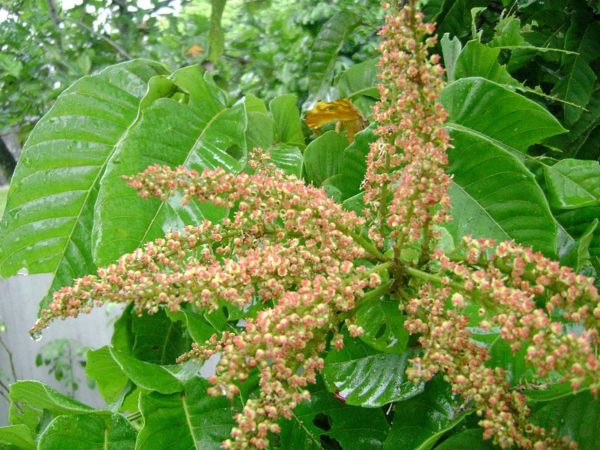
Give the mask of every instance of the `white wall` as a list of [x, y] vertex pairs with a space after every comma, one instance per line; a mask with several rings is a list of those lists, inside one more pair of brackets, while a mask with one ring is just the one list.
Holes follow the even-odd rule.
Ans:
[[[94, 310], [91, 314], [78, 317], [80, 318], [56, 322], [46, 329], [41, 341], [35, 341], [30, 338], [28, 331], [35, 321], [40, 299], [45, 295], [51, 280], [50, 275], [35, 275], [31, 276], [19, 276], [0, 281], [0, 317], [6, 324], [6, 332], [2, 334], [2, 338], [12, 352], [18, 378], [24, 380], [39, 380], [52, 386], [61, 392], [65, 392], [65, 388], [49, 374], [46, 366], [36, 367], [35, 358], [43, 346], [53, 339], [66, 338], [78, 340], [84, 346], [96, 348], [109, 343], [112, 332], [112, 325], [118, 312], [113, 310], [109, 315], [104, 309]], [[81, 382], [75, 394], [76, 399], [95, 407], [103, 407], [104, 403], [97, 392], [88, 388], [84, 370], [78, 367], [76, 374]], [[0, 426], [5, 425], [8, 411], [7, 403], [0, 396]], [[10, 373], [9, 362], [5, 352], [0, 347], [0, 365], [5, 373]]]

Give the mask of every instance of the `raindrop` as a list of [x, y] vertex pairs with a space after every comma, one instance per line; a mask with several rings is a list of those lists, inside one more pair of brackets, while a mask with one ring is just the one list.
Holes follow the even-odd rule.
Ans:
[[17, 275], [21, 276], [25, 276], [29, 275], [29, 272], [27, 268], [24, 267], [17, 271]]
[[29, 333], [33, 341], [39, 342], [42, 338], [42, 332], [40, 331], [34, 331]]

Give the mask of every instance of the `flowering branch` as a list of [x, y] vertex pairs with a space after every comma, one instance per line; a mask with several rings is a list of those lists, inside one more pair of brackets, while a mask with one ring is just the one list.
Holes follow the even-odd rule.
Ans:
[[[575, 445], [529, 422], [529, 409], [524, 396], [510, 387], [501, 368], [490, 367], [490, 353], [471, 336], [472, 326], [497, 331], [514, 352], [525, 347], [525, 357], [541, 380], [558, 373], [576, 391], [585, 387], [596, 395], [600, 386], [600, 364], [597, 357], [600, 298], [591, 278], [584, 277], [516, 243], [464, 238], [462, 256], [455, 260], [434, 247], [438, 239], [436, 226], [448, 220], [450, 176], [445, 173], [449, 135], [443, 124], [447, 115], [437, 100], [444, 84], [438, 55], [428, 56], [435, 42], [433, 25], [424, 23], [412, 0], [394, 16], [388, 16], [381, 31], [380, 100], [374, 107], [377, 141], [370, 146], [364, 183], [366, 218], [344, 210], [321, 190], [275, 168], [258, 149], [249, 162], [252, 173], [233, 175], [219, 169], [199, 173], [189, 169], [153, 166], [126, 181], [143, 196], [166, 199], [175, 192], [183, 192], [183, 201], [207, 202], [233, 210], [231, 217], [220, 224], [205, 222], [153, 241], [94, 274], [75, 281], [74, 285], [59, 290], [32, 330], [38, 334], [51, 320], [79, 315], [104, 302], [133, 303], [135, 311], [153, 313], [164, 307], [176, 312], [186, 303], [211, 310], [225, 303], [243, 307], [258, 303], [262, 308], [255, 318], [247, 318], [240, 332], [226, 332], [197, 344], [178, 360], [205, 359], [217, 353], [221, 355], [209, 394], [233, 398], [251, 374], [259, 375], [259, 392], [246, 402], [224, 447], [233, 449], [268, 448], [270, 433], [280, 432], [279, 418], [293, 418], [293, 408], [310, 397], [308, 389], [324, 366], [323, 353], [329, 348], [343, 348], [342, 326], [355, 338], [364, 332], [353, 321], [357, 308], [388, 293], [406, 314], [405, 327], [417, 336], [424, 354], [414, 359], [407, 374], [413, 381], [427, 380], [440, 371], [455, 391], [476, 407], [485, 436], [503, 448], [555, 448]], [[470, 318], [465, 308], [475, 306], [480, 316]], [[407, 248], [417, 248], [417, 257], [409, 258]], [[370, 268], [365, 261], [379, 262]]]

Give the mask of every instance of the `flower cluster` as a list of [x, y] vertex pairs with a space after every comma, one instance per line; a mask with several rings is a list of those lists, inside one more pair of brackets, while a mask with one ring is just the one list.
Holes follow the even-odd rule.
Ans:
[[434, 33], [435, 25], [423, 23], [422, 14], [415, 9], [414, 2], [410, 2], [395, 16], [388, 16], [385, 24], [379, 33], [384, 39], [380, 46], [379, 77], [381, 82], [378, 86], [380, 101], [374, 106], [373, 117], [378, 123], [376, 131], [379, 140], [372, 144], [367, 159], [367, 171], [364, 183], [365, 189], [365, 202], [375, 225], [371, 230], [371, 237], [381, 243], [387, 225], [391, 230], [390, 237], [409, 242], [433, 236], [431, 224], [445, 221], [450, 199], [446, 191], [451, 179], [444, 171], [447, 161], [446, 150], [449, 146], [449, 135], [443, 124], [447, 114], [437, 99], [443, 87], [443, 70], [439, 63], [439, 55], [428, 56], [428, 49], [436, 45], [436, 36], [426, 37]]
[[[484, 363], [489, 357], [488, 351], [473, 340], [469, 328], [476, 325], [483, 330], [497, 331], [515, 353], [525, 345], [525, 360], [536, 368], [539, 379], [558, 373], [576, 391], [585, 386], [595, 395], [600, 387], [600, 361], [595, 353], [599, 340], [597, 329], [600, 322], [600, 297], [592, 279], [579, 275], [536, 252], [512, 242], [503, 242], [497, 245], [492, 240], [464, 238], [465, 254], [461, 261], [454, 261], [439, 251], [433, 258], [440, 262], [437, 284], [427, 283], [422, 287], [418, 297], [412, 300], [406, 308], [409, 315], [406, 326], [411, 333], [420, 333], [419, 340], [425, 351], [423, 357], [414, 359], [409, 374], [413, 379], [429, 379], [439, 371], [443, 371], [455, 390], [475, 403], [486, 438], [492, 437], [503, 449], [515, 445], [524, 448], [559, 448], [566, 443], [549, 436], [544, 430], [527, 422], [529, 411], [523, 395], [510, 389], [503, 370], [486, 367]], [[466, 312], [470, 306], [478, 309], [477, 319], [469, 318]], [[568, 324], [584, 326], [580, 332], [574, 327]]]

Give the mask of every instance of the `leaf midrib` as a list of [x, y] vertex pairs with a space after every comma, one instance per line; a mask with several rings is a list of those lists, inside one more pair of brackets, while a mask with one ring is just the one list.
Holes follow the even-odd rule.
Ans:
[[[208, 121], [198, 137], [190, 149], [182, 165], [186, 166], [193, 152], [197, 147], [199, 142], [203, 139], [207, 131], [215, 121], [219, 117], [226, 112], [230, 110], [230, 108], [224, 107]], [[162, 209], [167, 202], [162, 200], [146, 229], [145, 233], [139, 241], [136, 247], [138, 247], [145, 242], [151, 229], [152, 229]]]

